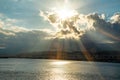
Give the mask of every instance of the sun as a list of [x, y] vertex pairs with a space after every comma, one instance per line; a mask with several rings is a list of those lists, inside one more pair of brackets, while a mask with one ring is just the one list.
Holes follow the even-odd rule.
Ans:
[[78, 13], [74, 10], [70, 10], [72, 9], [66, 8], [65, 7], [60, 9], [59, 9], [55, 11], [60, 19], [64, 20], [70, 18]]
[[56, 7], [58, 6], [51, 8], [50, 7], [50, 11], [42, 12], [41, 11], [41, 16], [45, 18], [45, 20], [47, 20], [54, 28], [53, 34], [53, 38], [66, 39], [72, 38], [76, 39], [80, 39], [80, 38], [85, 32], [86, 31], [80, 28], [81, 24], [80, 21], [81, 23], [80, 18], [81, 20], [80, 15], [76, 9], [72, 8], [67, 5], [62, 6], [64, 7]]

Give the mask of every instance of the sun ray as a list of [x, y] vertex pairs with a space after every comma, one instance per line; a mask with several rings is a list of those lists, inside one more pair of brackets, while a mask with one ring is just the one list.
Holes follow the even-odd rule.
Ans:
[[94, 59], [92, 55], [90, 53], [86, 48], [82, 42], [81, 39], [79, 43], [78, 41], [78, 46], [79, 46], [81, 51], [84, 56], [85, 56], [86, 60], [90, 61], [94, 61]]

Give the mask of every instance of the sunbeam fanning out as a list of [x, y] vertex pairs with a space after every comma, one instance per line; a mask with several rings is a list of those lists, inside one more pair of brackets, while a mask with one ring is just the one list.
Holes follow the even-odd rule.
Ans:
[[0, 80], [120, 80], [120, 22], [120, 0], [0, 0]]

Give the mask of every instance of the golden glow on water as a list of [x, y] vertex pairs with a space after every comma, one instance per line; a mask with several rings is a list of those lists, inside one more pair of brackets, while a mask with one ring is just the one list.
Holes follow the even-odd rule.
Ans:
[[57, 66], [58, 65], [66, 65], [70, 63], [69, 61], [56, 61], [52, 62], [52, 64]]
[[66, 71], [67, 73], [66, 68], [70, 62], [68, 61], [56, 60], [54, 61], [53, 61], [50, 63], [52, 67], [50, 71], [51, 76], [50, 79], [51, 80], [68, 80], [67, 76], [63, 73], [66, 73]]

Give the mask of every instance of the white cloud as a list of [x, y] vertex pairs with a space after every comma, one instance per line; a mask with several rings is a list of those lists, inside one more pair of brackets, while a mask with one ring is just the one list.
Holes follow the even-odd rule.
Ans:
[[12, 31], [16, 33], [21, 32], [25, 32], [30, 30], [28, 29], [23, 27], [17, 26], [12, 26], [7, 29], [8, 30]]
[[[62, 13], [63, 11], [62, 12], [58, 11], [58, 12], [54, 10], [52, 11], [42, 12], [41, 10], [40, 15], [41, 16], [46, 20], [49, 21], [49, 22], [52, 26], [56, 28], [56, 31], [54, 35], [55, 35], [55, 38], [64, 38], [68, 37], [73, 38], [79, 38], [87, 31], [85, 30], [89, 30], [94, 29], [92, 25], [93, 25], [93, 20], [91, 19], [92, 20], [88, 19], [89, 18], [85, 15], [79, 14], [78, 12], [74, 11], [68, 11], [72, 13], [70, 14], [69, 12], [68, 16], [66, 13], [66, 15]], [[84, 28], [81, 28], [82, 27]]]
[[10, 35], [15, 36], [15, 33], [20, 32], [24, 32], [29, 30], [27, 29], [26, 28], [14, 25], [14, 23], [18, 22], [18, 20], [9, 18], [3, 14], [0, 14], [0, 33], [5, 35], [9, 35], [10, 37]]
[[120, 25], [120, 13], [115, 13], [111, 18], [111, 22], [114, 23], [119, 23]]
[[0, 34], [3, 34], [7, 36], [15, 36], [15, 33], [11, 32], [12, 31], [8, 31], [1, 29], [0, 30]]
[[0, 20], [0, 27], [1, 29], [4, 25], [4, 22]]

